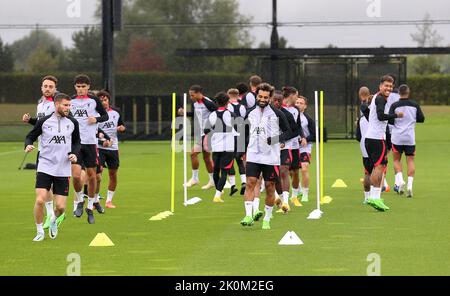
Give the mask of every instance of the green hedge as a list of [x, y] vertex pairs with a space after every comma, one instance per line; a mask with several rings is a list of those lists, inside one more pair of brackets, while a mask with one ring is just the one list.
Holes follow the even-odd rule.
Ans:
[[[191, 84], [201, 84], [207, 94], [211, 96], [215, 93], [222, 90], [226, 90], [240, 81], [247, 81], [251, 74], [208, 73], [156, 73], [127, 73], [117, 74], [115, 79], [116, 87], [116, 95], [167, 95], [173, 92], [180, 93], [186, 92]], [[34, 74], [14, 73], [12, 74], [0, 73], [0, 103], [34, 103], [41, 95], [40, 89], [41, 79], [46, 74]], [[58, 78], [58, 90], [70, 94], [74, 93], [73, 83], [73, 79], [76, 73], [53, 74]], [[92, 78], [92, 89], [100, 89], [102, 85], [101, 77], [101, 73], [86, 73]]]
[[[191, 84], [201, 84], [208, 95], [212, 95], [218, 91], [227, 89], [240, 81], [247, 81], [250, 74], [210, 73], [158, 73], [122, 73], [116, 75], [116, 95], [166, 95], [173, 92], [180, 93], [185, 92]], [[41, 94], [40, 89], [40, 79], [46, 74], [35, 74], [13, 73], [14, 74], [0, 73], [0, 103], [35, 103]], [[408, 83], [412, 91], [412, 97], [424, 105], [450, 105], [450, 75], [421, 75], [408, 77]], [[71, 94], [74, 92], [73, 85], [73, 78], [77, 73], [64, 73], [60, 74], [54, 74], [59, 78], [58, 90]], [[92, 89], [101, 89], [101, 73], [87, 73], [93, 81]]]
[[450, 75], [436, 74], [429, 75], [424, 75], [412, 76], [407, 79], [407, 82], [411, 90], [411, 97], [418, 101], [421, 105], [450, 105]]

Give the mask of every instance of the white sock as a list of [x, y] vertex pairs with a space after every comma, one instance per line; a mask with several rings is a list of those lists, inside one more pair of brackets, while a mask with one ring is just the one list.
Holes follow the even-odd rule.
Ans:
[[253, 204], [255, 202], [250, 201], [246, 201], [244, 202], [245, 208], [246, 216], [252, 216]]
[[272, 214], [273, 206], [271, 206], [265, 205], [265, 215], [263, 219], [265, 221], [270, 221], [270, 220], [272, 216]]
[[76, 192], [76, 195], [78, 202], [82, 202], [84, 201], [83, 196], [84, 198], [84, 194], [83, 190], [79, 192]]
[[413, 185], [413, 178], [415, 177], [409, 176], [408, 177], [407, 189], [410, 190], [411, 190]]
[[108, 189], [107, 194], [107, 202], [112, 202], [112, 201], [115, 191], [109, 191]]
[[292, 197], [295, 198], [298, 196], [298, 188], [296, 188], [292, 187]]
[[197, 180], [199, 179], [199, 171], [198, 169], [196, 170], [192, 170], [192, 179]]
[[53, 214], [54, 210], [53, 205], [53, 201], [47, 201], [49, 202], [45, 202], [46, 212], [47, 212], [47, 216], [51, 216]]
[[303, 191], [303, 198], [307, 199], [308, 197], [309, 192], [309, 188], [305, 188], [304, 186]]
[[384, 187], [388, 188], [387, 187], [389, 186], [387, 182], [386, 178], [384, 178]]
[[287, 191], [283, 191], [282, 194], [282, 202], [285, 204], [287, 204], [289, 200], [289, 192]]
[[78, 203], [78, 201], [74, 201], [73, 203], [74, 207], [74, 212], [76, 210]]
[[209, 173], [209, 182], [214, 183], [213, 173]]
[[99, 201], [99, 195], [97, 192], [94, 196], [94, 203], [98, 203]]
[[235, 186], [236, 184], [235, 176], [234, 175], [230, 175], [229, 177], [229, 181], [231, 185], [231, 186]]
[[379, 187], [373, 187], [371, 190], [370, 195], [372, 199], [380, 199], [381, 197], [381, 188]]
[[275, 194], [275, 198], [279, 199], [280, 196], [279, 195], [276, 190], [274, 193]]
[[400, 185], [404, 183], [403, 176], [402, 172], [398, 172], [395, 176], [396, 180], [396, 185]]
[[253, 201], [253, 213], [257, 213], [255, 212], [259, 211], [260, 198], [259, 197], [255, 197]]
[[301, 184], [300, 184], [297, 192], [298, 194], [302, 194], [303, 190]]
[[55, 214], [54, 214], [51, 216], [50, 223], [54, 223], [55, 222], [57, 218]]
[[222, 192], [217, 190], [216, 189], [215, 197], [219, 197], [220, 198], [222, 194]]
[[241, 176], [240, 174], [241, 183], [246, 183], [246, 174], [242, 174]]
[[36, 222], [36, 228], [38, 233], [44, 234], [43, 223], [37, 224]]
[[88, 197], [88, 203], [87, 208], [92, 210], [93, 208], [94, 198]]
[[364, 191], [364, 201], [367, 201], [370, 197], [370, 191], [368, 192]]

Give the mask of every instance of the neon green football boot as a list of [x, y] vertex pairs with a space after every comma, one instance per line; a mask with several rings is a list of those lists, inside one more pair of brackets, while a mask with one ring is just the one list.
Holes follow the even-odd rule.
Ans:
[[252, 226], [254, 224], [254, 220], [253, 220], [252, 216], [245, 216], [240, 223], [243, 226]]
[[270, 221], [263, 220], [262, 227], [263, 230], [269, 230], [271, 229], [270, 225]]

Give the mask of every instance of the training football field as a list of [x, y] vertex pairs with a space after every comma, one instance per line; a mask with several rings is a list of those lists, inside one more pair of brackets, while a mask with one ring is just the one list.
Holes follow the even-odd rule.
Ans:
[[[0, 253], [0, 275], [65, 275], [70, 263], [67, 259], [69, 254], [79, 254], [81, 261], [81, 275], [367, 275], [368, 255], [374, 252], [381, 257], [381, 275], [450, 275], [450, 236], [449, 227], [450, 191], [448, 183], [450, 179], [449, 153], [450, 149], [450, 107], [424, 107], [425, 124], [417, 125], [417, 142], [416, 173], [413, 198], [400, 197], [392, 191], [382, 196], [391, 210], [383, 213], [363, 204], [363, 193], [360, 181], [363, 171], [359, 146], [356, 141], [330, 141], [325, 144], [325, 194], [333, 198], [332, 202], [323, 206], [324, 214], [320, 220], [306, 220], [307, 215], [315, 208], [315, 161], [311, 167], [310, 202], [296, 208], [286, 215], [275, 213], [269, 231], [261, 231], [261, 222], [256, 222], [253, 227], [242, 227], [239, 223], [244, 215], [243, 198], [238, 194], [229, 198], [227, 188], [224, 196], [225, 204], [212, 203], [214, 188], [204, 192], [199, 186], [189, 191], [189, 197], [198, 196], [203, 199], [202, 203], [187, 207], [183, 206], [182, 154], [177, 155], [175, 214], [160, 221], [149, 221], [150, 217], [170, 209], [171, 156], [169, 142], [126, 142], [120, 144], [121, 167], [119, 171], [119, 184], [114, 199], [117, 209], [106, 209], [105, 215], [95, 214], [96, 224], [88, 225], [85, 212], [81, 218], [72, 217], [73, 187], [68, 202], [68, 218], [62, 223], [57, 239], [51, 240], [47, 233], [44, 242], [32, 243], [36, 231], [33, 218], [34, 194], [34, 170], [17, 170], [23, 156], [23, 143], [0, 143], [0, 229], [1, 234]], [[295, 231], [305, 244], [294, 246], [279, 246], [278, 242], [287, 231]], [[97, 233], [105, 233], [116, 245], [109, 247], [88, 247]], [[337, 178], [343, 179], [348, 188], [330, 188]], [[200, 181], [205, 184], [208, 179], [202, 162]], [[393, 186], [393, 170], [391, 161], [388, 174], [389, 185]], [[107, 174], [105, 174], [101, 194], [106, 196]], [[33, 152], [25, 162], [33, 162], [37, 156]]]

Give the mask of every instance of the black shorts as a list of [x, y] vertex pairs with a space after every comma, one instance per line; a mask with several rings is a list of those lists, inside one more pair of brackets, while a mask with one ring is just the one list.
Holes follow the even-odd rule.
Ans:
[[117, 150], [113, 150], [99, 149], [99, 163], [101, 167], [106, 167], [109, 169], [118, 169], [120, 164], [119, 157], [119, 151]]
[[300, 162], [303, 163], [310, 163], [311, 156], [310, 153], [306, 152], [302, 152], [300, 155]]
[[213, 156], [212, 157], [214, 164], [214, 168], [228, 170], [232, 168], [233, 167], [235, 154], [234, 152], [213, 152]]
[[301, 167], [300, 156], [300, 150], [298, 149], [292, 149], [291, 152], [292, 158], [292, 162], [290, 167], [288, 168], [291, 170], [297, 170]]
[[98, 162], [98, 152], [97, 145], [95, 144], [81, 144], [81, 147], [79, 153], [77, 153], [77, 164], [81, 165], [82, 167], [89, 168], [94, 168], [97, 166]]
[[291, 166], [292, 164], [293, 158], [292, 154], [292, 150], [290, 149], [283, 149], [282, 151], [281, 149], [280, 160], [280, 165], [285, 166]]
[[392, 144], [392, 150], [393, 152], [402, 154], [403, 153], [407, 156], [414, 156], [415, 154], [415, 145], [398, 145]]
[[385, 165], [388, 163], [387, 158], [387, 151], [388, 153], [386, 142], [383, 140], [367, 138], [365, 140], [365, 146], [369, 157], [373, 164], [373, 167], [375, 167], [381, 164], [381, 165]]
[[363, 164], [365, 171], [365, 175], [370, 175], [372, 173], [373, 169], [373, 164], [370, 158], [363, 157]]
[[254, 177], [259, 178], [262, 172], [263, 178], [266, 181], [278, 182], [279, 178], [279, 166], [277, 165], [270, 165], [247, 162], [246, 165], [246, 176], [249, 177]]
[[58, 195], [64, 196], [68, 196], [69, 189], [70, 177], [55, 177], [42, 172], [37, 172], [36, 177], [36, 181], [35, 188], [42, 188], [47, 189], [48, 192], [53, 186], [53, 194]]

